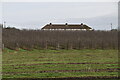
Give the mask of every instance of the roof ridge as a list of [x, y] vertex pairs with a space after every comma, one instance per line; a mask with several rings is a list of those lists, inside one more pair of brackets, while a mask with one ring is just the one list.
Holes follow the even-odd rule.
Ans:
[[42, 29], [92, 29], [92, 28], [84, 24], [49, 24], [45, 25]]

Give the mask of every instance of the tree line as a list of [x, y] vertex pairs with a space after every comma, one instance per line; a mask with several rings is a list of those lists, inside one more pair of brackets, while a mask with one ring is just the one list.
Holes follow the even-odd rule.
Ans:
[[7, 48], [17, 50], [21, 48], [22, 49], [30, 50], [35, 49], [58, 49], [56, 50], [63, 49], [117, 49], [118, 47], [118, 32], [116, 31], [63, 31], [55, 31], [33, 30], [21, 30], [13, 28], [3, 28], [2, 33], [2, 43], [4, 44], [4, 48]]

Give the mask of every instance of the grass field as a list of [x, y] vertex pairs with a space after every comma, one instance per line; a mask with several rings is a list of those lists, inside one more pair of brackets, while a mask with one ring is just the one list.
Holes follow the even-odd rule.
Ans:
[[73, 77], [117, 77], [119, 68], [118, 65], [118, 51], [116, 50], [86, 50], [88, 49], [82, 50], [35, 50], [29, 51], [20, 49], [19, 51], [18, 51], [7, 49], [6, 48], [3, 52], [3, 78], [54, 78]]

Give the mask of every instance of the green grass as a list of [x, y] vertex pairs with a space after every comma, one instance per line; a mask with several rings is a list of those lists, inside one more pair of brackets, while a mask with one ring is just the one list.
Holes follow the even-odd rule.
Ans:
[[[29, 51], [21, 49], [18, 51], [7, 49], [6, 48], [3, 52], [3, 78], [52, 78], [57, 77], [55, 78], [68, 77], [79, 77], [96, 76], [108, 76], [110, 77], [114, 76], [118, 76], [118, 72], [113, 70], [114, 71], [104, 71], [104, 70], [97, 72], [99, 71], [94, 71], [97, 69], [115, 69], [119, 68], [117, 62], [118, 64], [118, 51], [116, 50], [98, 50], [100, 49], [94, 50], [85, 49], [83, 50], [37, 50], [35, 49], [31, 51]], [[76, 72], [71, 70], [85, 70], [83, 69], [91, 70], [89, 71], [78, 71]], [[67, 64], [69, 63], [85, 63], [83, 64]], [[61, 72], [58, 70], [66, 70], [68, 71]], [[40, 72], [41, 71], [48, 71], [48, 72]], [[100, 63], [98, 64], [91, 64], [93, 63]], [[52, 71], [54, 72], [49, 72], [50, 71]], [[92, 63], [90, 64], [87, 63]]]

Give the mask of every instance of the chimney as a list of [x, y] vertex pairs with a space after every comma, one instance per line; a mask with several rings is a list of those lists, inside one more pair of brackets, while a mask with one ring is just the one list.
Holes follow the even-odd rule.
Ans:
[[50, 23], [50, 26], [52, 26], [52, 23]]
[[65, 23], [66, 27], [68, 24], [69, 23]]
[[83, 23], [80, 24], [83, 25]]

